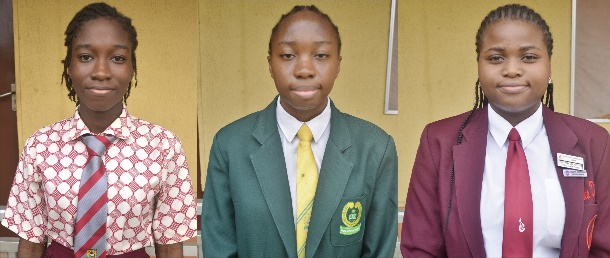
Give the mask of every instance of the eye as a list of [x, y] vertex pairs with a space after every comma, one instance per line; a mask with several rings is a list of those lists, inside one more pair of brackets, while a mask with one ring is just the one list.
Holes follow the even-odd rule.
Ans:
[[317, 59], [325, 59], [329, 58], [329, 55], [327, 54], [320, 53], [322, 54], [316, 54], [313, 56]]
[[294, 58], [296, 56], [293, 54], [280, 54], [280, 57], [283, 59], [289, 60]]
[[504, 57], [503, 57], [499, 55], [493, 55], [489, 57], [488, 56], [488, 60], [492, 63], [502, 63], [500, 62], [504, 61]]
[[84, 61], [85, 62], [90, 61], [94, 58], [93, 57], [87, 54], [82, 54], [84, 55], [81, 55], [78, 57], [80, 61]]
[[530, 54], [527, 54], [523, 56], [522, 59], [523, 60], [526, 62], [536, 62], [534, 61], [538, 60], [538, 56]]
[[114, 62], [121, 63], [125, 61], [127, 59], [121, 56], [114, 56], [110, 59]]

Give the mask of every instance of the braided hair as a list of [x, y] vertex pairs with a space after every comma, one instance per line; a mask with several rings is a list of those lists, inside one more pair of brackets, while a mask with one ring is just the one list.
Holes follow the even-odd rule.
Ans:
[[[529, 7], [517, 4], [509, 4], [498, 8], [490, 12], [481, 23], [480, 27], [477, 32], [475, 46], [476, 44], [477, 60], [480, 54], [483, 37], [486, 30], [490, 25], [502, 20], [515, 20], [527, 22], [539, 28], [543, 35], [543, 40], [547, 48], [549, 59], [552, 55], [553, 43], [552, 34], [545, 20], [537, 13]], [[472, 109], [467, 116], [460, 127], [457, 141], [457, 145], [461, 144], [463, 137], [463, 130], [467, 125], [471, 117], [477, 109], [485, 107], [489, 102], [483, 91], [478, 79], [475, 84], [475, 103]], [[443, 235], [448, 226], [449, 217], [451, 206], [455, 173], [453, 164], [452, 167], [450, 185], [450, 193], [448, 206], [442, 231]], [[542, 96], [541, 101], [552, 110], [554, 110], [553, 97], [553, 84], [550, 78], [545, 96]]]
[[330, 17], [326, 14], [320, 11], [314, 4], [310, 6], [294, 6], [292, 10], [287, 13], [282, 15], [280, 19], [274, 27], [273, 27], [269, 43], [269, 47], [268, 52], [271, 56], [272, 43], [273, 39], [277, 32], [279, 26], [285, 19], [294, 14], [303, 11], [309, 11], [314, 13], [320, 16], [324, 20], [329, 22], [336, 36], [338, 44], [338, 52], [340, 56], [341, 48], [341, 40], [338, 27], [333, 23]]
[[[137, 86], [137, 73], [136, 56], [135, 51], [138, 45], [137, 34], [130, 18], [117, 11], [117, 9], [105, 3], [101, 2], [88, 5], [75, 14], [75, 15], [69, 23], [64, 34], [66, 35], [64, 44], [67, 48], [66, 56], [62, 61], [64, 67], [61, 82], [65, 84], [68, 91], [68, 97], [78, 105], [79, 103], [76, 93], [74, 89], [72, 80], [68, 74], [67, 71], [71, 63], [73, 42], [82, 27], [86, 22], [97, 19], [102, 18], [118, 22], [123, 28], [125, 32], [127, 32], [129, 40], [132, 45], [131, 57], [132, 61], [132, 67], [134, 72], [135, 86]], [[130, 94], [132, 83], [131, 80], [125, 94], [122, 101], [126, 101]]]

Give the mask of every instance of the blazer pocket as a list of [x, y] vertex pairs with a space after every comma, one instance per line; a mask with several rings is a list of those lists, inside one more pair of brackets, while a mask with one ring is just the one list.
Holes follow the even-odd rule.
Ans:
[[338, 207], [333, 216], [331, 222], [331, 231], [330, 235], [331, 239], [331, 244], [334, 246], [347, 246], [358, 242], [362, 240], [366, 224], [365, 211], [369, 207], [365, 207], [366, 194], [359, 197], [342, 197]]

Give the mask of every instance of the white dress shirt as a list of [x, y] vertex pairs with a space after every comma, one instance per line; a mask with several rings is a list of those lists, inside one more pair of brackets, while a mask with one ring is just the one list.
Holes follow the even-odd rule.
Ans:
[[327, 99], [327, 104], [323, 112], [309, 121], [305, 122], [301, 122], [291, 115], [281, 106], [279, 96], [276, 111], [278, 130], [280, 134], [286, 166], [292, 202], [293, 218], [296, 226], [296, 186], [297, 148], [300, 141], [296, 135], [299, 129], [304, 123], [308, 125], [313, 135], [313, 140], [311, 144], [312, 149], [316, 163], [318, 172], [319, 173], [323, 159], [327, 142], [329, 138], [331, 113], [330, 104], [330, 99]]
[[[559, 257], [561, 241], [565, 220], [565, 204], [550, 148], [548, 136], [543, 121], [541, 104], [537, 111], [531, 116], [520, 123], [515, 127], [521, 136], [521, 141], [526, 157], [529, 171], [533, 202], [534, 227], [533, 232], [533, 257]], [[513, 126], [490, 107], [488, 107], [489, 130], [488, 131], [484, 173], [482, 183], [480, 209], [481, 223], [487, 257], [502, 257], [502, 248], [504, 217], [505, 171], [508, 143], [507, 137]]]

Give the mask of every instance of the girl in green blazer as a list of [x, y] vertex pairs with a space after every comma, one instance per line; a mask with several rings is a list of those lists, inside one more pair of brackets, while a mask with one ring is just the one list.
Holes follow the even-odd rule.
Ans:
[[[269, 68], [279, 94], [265, 109], [242, 118], [222, 128], [215, 137], [211, 148], [204, 195], [201, 222], [202, 242], [204, 257], [392, 257], [396, 248], [397, 226], [397, 155], [393, 139], [380, 128], [368, 122], [339, 111], [328, 97], [339, 71], [341, 60], [340, 51], [341, 43], [338, 29], [328, 16], [313, 6], [296, 6], [292, 11], [284, 15], [273, 29], [269, 46]], [[303, 123], [312, 128], [313, 140], [311, 144], [318, 168], [318, 178], [305, 245], [297, 250], [296, 218], [294, 205], [295, 149], [300, 140], [289, 127], [300, 127]]]

